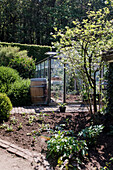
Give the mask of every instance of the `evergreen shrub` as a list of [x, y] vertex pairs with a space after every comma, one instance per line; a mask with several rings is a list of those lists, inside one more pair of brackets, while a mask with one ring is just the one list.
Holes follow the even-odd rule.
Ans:
[[28, 79], [24, 80], [26, 79], [24, 79], [20, 81], [15, 81], [12, 85], [8, 93], [8, 97], [9, 97], [13, 105], [14, 106], [18, 107], [19, 106], [26, 106], [31, 104], [30, 89], [30, 80]]
[[19, 73], [15, 70], [9, 67], [7, 67], [1, 66], [0, 69], [0, 92], [5, 93], [7, 94], [9, 90], [10, 89], [12, 84], [17, 80], [21, 80], [20, 79]]
[[26, 50], [20, 51], [21, 50], [17, 47], [5, 46], [1, 46], [0, 49], [0, 65], [3, 66], [7, 66], [11, 67], [15, 69], [19, 72], [20, 76], [24, 78], [30, 78], [34, 77], [35, 73], [35, 69], [36, 69], [35, 65], [35, 61], [31, 58], [33, 57], [28, 57], [27, 52]]
[[15, 57], [15, 54], [19, 52], [19, 48], [17, 47], [13, 47], [13, 48], [10, 46], [6, 47], [8, 46], [1, 46], [0, 49], [0, 65], [3, 66], [8, 66], [11, 59]]
[[12, 58], [9, 64], [9, 66], [17, 70], [18, 71], [20, 76], [24, 78], [31, 78], [35, 76], [35, 72], [36, 68], [35, 66], [35, 62], [32, 58], [27, 56], [27, 51], [20, 51], [20, 53], [19, 51], [13, 59]]
[[0, 93], [0, 121], [7, 120], [9, 118], [10, 112], [12, 109], [12, 104], [8, 96], [4, 93]]

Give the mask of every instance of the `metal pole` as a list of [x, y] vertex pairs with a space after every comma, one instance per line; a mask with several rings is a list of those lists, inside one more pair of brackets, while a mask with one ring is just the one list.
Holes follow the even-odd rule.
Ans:
[[64, 62], [64, 82], [63, 95], [63, 103], [66, 103], [66, 67], [65, 69], [66, 65]]
[[48, 62], [48, 105], [51, 101], [51, 59], [49, 57]]
[[45, 72], [45, 60], [44, 63], [44, 79], [46, 77]]
[[41, 77], [41, 62], [40, 64], [40, 79]]

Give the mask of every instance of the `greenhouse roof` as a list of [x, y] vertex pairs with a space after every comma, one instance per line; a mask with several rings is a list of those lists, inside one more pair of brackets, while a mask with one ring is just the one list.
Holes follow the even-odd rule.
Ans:
[[58, 53], [56, 52], [47, 52], [44, 54], [49, 55], [47, 57], [43, 59], [36, 63], [37, 64], [42, 63], [42, 62], [47, 60], [50, 59], [60, 59], [64, 56], [62, 55], [58, 55]]

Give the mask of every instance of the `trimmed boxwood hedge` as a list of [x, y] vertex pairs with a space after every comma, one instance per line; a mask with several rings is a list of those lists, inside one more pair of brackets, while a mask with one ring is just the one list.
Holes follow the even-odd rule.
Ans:
[[28, 56], [31, 57], [32, 56], [34, 60], [35, 58], [37, 62], [47, 57], [48, 56], [44, 54], [47, 53], [45, 52], [52, 51], [52, 47], [51, 46], [47, 46], [35, 45], [26, 44], [14, 43], [0, 42], [0, 45], [6, 46], [10, 46], [9, 45], [13, 47], [15, 46], [20, 48], [20, 50], [27, 50], [28, 52]]

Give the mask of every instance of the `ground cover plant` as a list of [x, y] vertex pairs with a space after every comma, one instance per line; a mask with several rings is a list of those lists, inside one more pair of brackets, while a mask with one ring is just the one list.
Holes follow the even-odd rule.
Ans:
[[[80, 169], [90, 169], [95, 167], [99, 169], [109, 164], [109, 168], [113, 169], [112, 165], [111, 160], [113, 154], [112, 145], [113, 136], [108, 134], [103, 131], [102, 133], [103, 125], [93, 125], [90, 123], [92, 119], [89, 113], [64, 113], [52, 112], [50, 113], [37, 113], [33, 114], [29, 113], [15, 114], [10, 115], [9, 121], [5, 121], [0, 124], [0, 138], [11, 142], [17, 144], [17, 145], [27, 149], [39, 152], [46, 155], [49, 162], [54, 169], [72, 169], [76, 168]], [[83, 138], [84, 134], [89, 134], [89, 132], [92, 136], [97, 135], [93, 138], [96, 142], [90, 147], [87, 142], [87, 138]], [[95, 129], [99, 129], [96, 133]], [[79, 132], [80, 134], [78, 138]], [[91, 130], [93, 131], [92, 134]], [[91, 135], [90, 138], [91, 140]], [[107, 137], [107, 142], [106, 140]]]

